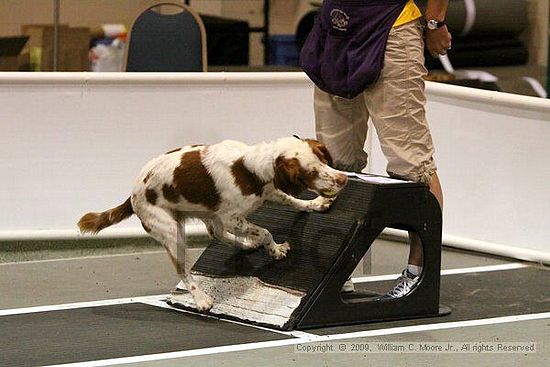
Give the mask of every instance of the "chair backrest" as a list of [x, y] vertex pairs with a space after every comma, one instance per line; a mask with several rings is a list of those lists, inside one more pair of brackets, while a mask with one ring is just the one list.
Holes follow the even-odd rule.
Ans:
[[145, 9], [135, 20], [130, 30], [126, 51], [124, 70], [130, 72], [178, 72], [207, 71], [207, 52], [205, 27], [199, 15], [188, 6], [175, 3], [160, 3]]

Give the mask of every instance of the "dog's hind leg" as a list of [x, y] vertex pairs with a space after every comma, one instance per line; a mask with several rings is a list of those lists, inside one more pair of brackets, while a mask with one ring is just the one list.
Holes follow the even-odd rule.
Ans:
[[[183, 219], [180, 221], [176, 213], [160, 208], [156, 206], [147, 204], [145, 208], [141, 207], [138, 214], [144, 227], [150, 235], [164, 246], [181, 280], [187, 289], [191, 294], [199, 311], [207, 311], [212, 307], [213, 303], [212, 298], [202, 291], [194, 280], [190, 272], [190, 266], [187, 266], [185, 252], [186, 248], [184, 231], [180, 229], [180, 225], [183, 226]], [[172, 295], [173, 300], [177, 301], [178, 294]]]

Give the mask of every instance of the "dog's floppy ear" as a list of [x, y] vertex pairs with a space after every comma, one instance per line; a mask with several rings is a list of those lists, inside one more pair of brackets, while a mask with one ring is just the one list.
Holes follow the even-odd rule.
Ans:
[[330, 154], [330, 153], [325, 145], [321, 143], [319, 143], [319, 145], [317, 147], [322, 154], [324, 159], [326, 160], [326, 164], [332, 167], [333, 165], [333, 160], [331, 155]]
[[275, 187], [276, 188], [290, 195], [295, 195], [301, 192], [306, 186], [299, 180], [300, 170], [300, 166], [299, 161], [295, 158], [289, 159], [279, 156], [275, 161], [273, 182]]
[[309, 145], [313, 152], [321, 161], [322, 162], [332, 167], [333, 167], [333, 160], [331, 155], [326, 146], [322, 143], [316, 140], [308, 139], [306, 141]]

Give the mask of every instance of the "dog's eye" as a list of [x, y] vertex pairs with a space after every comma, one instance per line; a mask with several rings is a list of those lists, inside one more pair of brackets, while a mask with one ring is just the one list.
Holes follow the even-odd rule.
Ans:
[[313, 178], [317, 177], [318, 175], [318, 171], [314, 170], [311, 171], [307, 173], [308, 177]]

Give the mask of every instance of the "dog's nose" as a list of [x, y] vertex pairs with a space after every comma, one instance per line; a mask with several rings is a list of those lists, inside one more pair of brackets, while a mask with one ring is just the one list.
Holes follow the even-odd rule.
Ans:
[[336, 175], [336, 177], [335, 181], [337, 185], [342, 187], [343, 186], [347, 183], [348, 177], [347, 179], [347, 175], [339, 173], [339, 174]]

